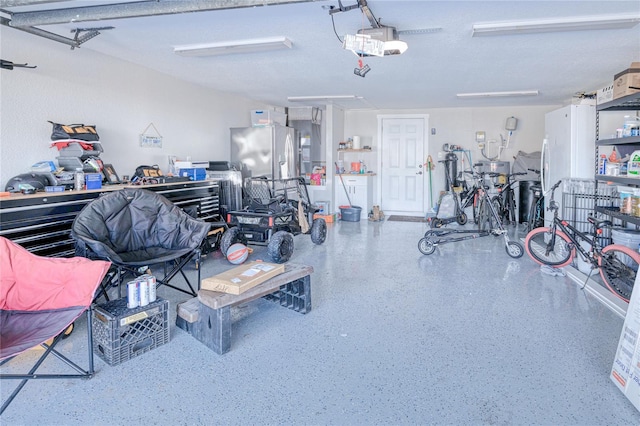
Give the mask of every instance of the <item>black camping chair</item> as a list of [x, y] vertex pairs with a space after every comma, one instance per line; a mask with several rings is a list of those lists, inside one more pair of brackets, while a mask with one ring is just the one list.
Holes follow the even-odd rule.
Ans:
[[[200, 247], [210, 229], [210, 224], [199, 219], [195, 219], [161, 195], [144, 189], [125, 188], [121, 190], [103, 195], [89, 203], [76, 217], [73, 223], [71, 234], [75, 241], [77, 254], [84, 257], [110, 260], [117, 269], [116, 281], [119, 287], [125, 274], [130, 273], [135, 277], [146, 273], [146, 267], [159, 264], [164, 265], [164, 277], [156, 276], [157, 286], [163, 285], [196, 297], [200, 284]], [[198, 276], [195, 288], [182, 270], [191, 260], [195, 261]], [[188, 290], [169, 283], [179, 272], [188, 285]], [[104, 286], [102, 290], [107, 295]]]
[[[94, 375], [91, 303], [95, 292], [110, 266], [109, 262], [92, 260], [76, 257], [71, 259], [42, 257], [34, 255], [22, 247], [0, 236], [0, 332], [0, 364], [3, 368], [0, 379], [21, 381], [0, 407], [1, 415], [28, 381], [34, 379], [66, 379], [73, 378], [88, 379]], [[87, 315], [88, 359], [88, 371], [84, 369], [72, 361], [64, 349], [58, 349], [58, 343], [66, 336], [65, 332], [85, 311]], [[6, 374], [4, 365], [25, 351], [38, 346], [45, 349], [27, 373]], [[52, 374], [41, 374], [36, 372], [51, 354], [75, 371], [74, 373]]]

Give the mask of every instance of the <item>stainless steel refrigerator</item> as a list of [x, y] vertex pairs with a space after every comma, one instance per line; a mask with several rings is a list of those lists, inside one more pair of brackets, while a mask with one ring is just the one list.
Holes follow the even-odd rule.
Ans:
[[230, 128], [231, 139], [230, 154], [230, 160], [242, 173], [242, 178], [264, 176], [274, 179], [282, 179], [300, 176], [299, 155], [300, 151], [295, 129], [279, 125], [261, 127]]

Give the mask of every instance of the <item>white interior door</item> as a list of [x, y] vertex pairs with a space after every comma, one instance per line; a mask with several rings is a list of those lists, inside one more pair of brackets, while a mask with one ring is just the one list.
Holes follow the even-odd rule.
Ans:
[[410, 215], [424, 215], [424, 189], [425, 175], [424, 158], [426, 118], [383, 118], [381, 123], [382, 127], [381, 152], [381, 206], [384, 211], [395, 212], [400, 212]]

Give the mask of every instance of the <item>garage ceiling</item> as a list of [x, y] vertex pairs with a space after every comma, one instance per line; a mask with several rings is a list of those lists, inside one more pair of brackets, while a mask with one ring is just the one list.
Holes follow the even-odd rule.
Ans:
[[[394, 1], [372, 0], [365, 2], [380, 24], [396, 27], [409, 47], [403, 55], [359, 58], [350, 51], [343, 49], [339, 39], [372, 25], [359, 8], [335, 13], [341, 7], [355, 6], [358, 0], [324, 1], [258, 0], [142, 1], [102, 1], [0, 0], [1, 12], [5, 25], [0, 26], [0, 35], [6, 31], [18, 31], [12, 25], [28, 30], [43, 30], [66, 39], [73, 39], [75, 30], [99, 27], [115, 27], [85, 41], [74, 53], [80, 55], [87, 49], [144, 66], [189, 82], [261, 101], [276, 106], [294, 106], [333, 103], [347, 109], [418, 109], [429, 108], [565, 104], [578, 93], [591, 92], [612, 83], [614, 74], [628, 67], [632, 61], [640, 61], [640, 24], [630, 28], [472, 37], [472, 26], [477, 23], [618, 15], [640, 18], [640, 1]], [[284, 36], [292, 42], [292, 48], [256, 53], [243, 53], [198, 57], [179, 56], [173, 52], [175, 46], [273, 37]], [[537, 96], [460, 99], [457, 93], [524, 91], [539, 91]], [[364, 78], [353, 74], [359, 59], [371, 68]], [[34, 62], [26, 51], [22, 57], [3, 58], [17, 63]], [[53, 49], [71, 49], [68, 45], [40, 38]], [[290, 97], [317, 98], [300, 102], [289, 102]], [[129, 17], [134, 14], [153, 15]]]

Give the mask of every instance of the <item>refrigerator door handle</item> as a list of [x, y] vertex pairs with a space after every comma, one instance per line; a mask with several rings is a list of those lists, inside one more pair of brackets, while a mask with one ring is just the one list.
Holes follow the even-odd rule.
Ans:
[[548, 139], [545, 137], [543, 140], [541, 156], [540, 171], [541, 185], [543, 194], [547, 193], [547, 186], [546, 181], [548, 178], [545, 173], [545, 169], [547, 168], [548, 146]]

